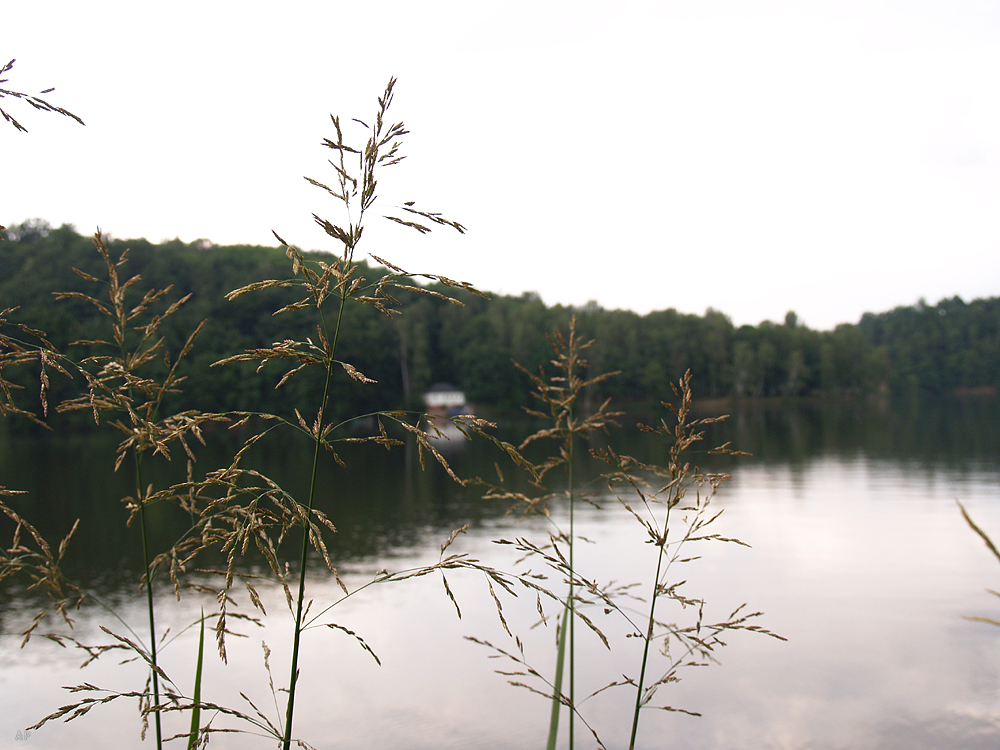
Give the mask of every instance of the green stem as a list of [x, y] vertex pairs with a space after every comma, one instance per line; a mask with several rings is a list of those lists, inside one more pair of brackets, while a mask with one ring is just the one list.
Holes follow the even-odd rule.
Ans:
[[[570, 579], [568, 605], [569, 649], [569, 695], [571, 707], [569, 718], [569, 746], [570, 750], [574, 748], [575, 713], [576, 709], [575, 696], [575, 617], [574, 580], [575, 576], [574, 553], [575, 528], [574, 523], [575, 496], [574, 475], [574, 450], [573, 411], [570, 407], [570, 430], [567, 443], [569, 460], [568, 471], [570, 509], [569, 532], [569, 557]], [[572, 382], [572, 371], [569, 378]]]
[[308, 518], [313, 508], [318, 472], [319, 457], [323, 442], [323, 431], [337, 345], [348, 294], [345, 289], [341, 294], [341, 302], [335, 332], [326, 367], [326, 380], [314, 438], [314, 453], [306, 515], [303, 525], [303, 536], [300, 557], [300, 566], [295, 623], [289, 682], [289, 688], [283, 742], [283, 750], [290, 750], [291, 744], [294, 707], [298, 674], [298, 663], [302, 626], [304, 596], [309, 537], [309, 529]]
[[199, 645], [196, 667], [192, 711], [189, 734], [188, 750], [196, 750], [198, 743], [200, 723], [201, 686], [203, 670], [204, 640], [205, 625], [204, 610], [202, 610], [200, 622]]
[[643, 653], [639, 678], [636, 688], [636, 698], [629, 746], [629, 750], [634, 750], [636, 739], [640, 712], [642, 705], [642, 695], [645, 675], [650, 647], [653, 638], [655, 621], [655, 609], [662, 571], [666, 542], [672, 498], [668, 496], [668, 504], [661, 537], [661, 542], [658, 546], [658, 559], [656, 573], [653, 583], [653, 589], [651, 593], [646, 635], [644, 637]]
[[561, 696], [568, 622], [570, 617], [568, 608], [563, 611], [558, 640], [556, 670], [553, 685], [553, 693], [549, 733], [546, 748], [550, 750], [555, 750], [558, 736], [558, 727], [562, 704]]
[[[146, 588], [147, 610], [150, 634], [150, 655], [152, 666], [153, 705], [159, 705], [159, 683], [156, 668], [158, 666], [153, 593], [152, 588], [152, 573], [149, 559], [147, 526], [145, 511], [146, 502], [142, 495], [142, 486], [141, 459], [137, 452], [133, 451], [136, 476], [136, 487], [142, 543], [143, 556], [146, 575]], [[162, 740], [160, 712], [156, 711], [154, 715], [157, 749], [162, 748]]]

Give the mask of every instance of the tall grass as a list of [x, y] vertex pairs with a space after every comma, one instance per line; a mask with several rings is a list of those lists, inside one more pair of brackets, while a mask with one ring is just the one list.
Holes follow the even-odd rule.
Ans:
[[[574, 544], [576, 538], [575, 519], [578, 491], [575, 471], [577, 443], [594, 432], [616, 424], [614, 418], [620, 414], [608, 412], [608, 400], [594, 413], [581, 418], [578, 403], [585, 391], [615, 374], [608, 373], [589, 380], [583, 379], [587, 364], [580, 354], [594, 342], [581, 342], [576, 331], [576, 321], [574, 317], [570, 322], [567, 336], [556, 330], [549, 339], [554, 351], [552, 363], [558, 374], [547, 378], [544, 371], [533, 373], [517, 365], [531, 380], [535, 388], [534, 395], [542, 408], [525, 407], [530, 416], [550, 421], [551, 425], [529, 436], [519, 447], [522, 451], [537, 440], [556, 440], [559, 450], [534, 467], [533, 481], [538, 489], [544, 489], [545, 476], [555, 469], [563, 469], [566, 477], [566, 498], [568, 510], [568, 528], [566, 534], [559, 534], [553, 538], [553, 544], [563, 543], [567, 549], [568, 577], [564, 612], [559, 622], [557, 669], [553, 686], [552, 709], [547, 747], [553, 750], [556, 744], [563, 697], [562, 683], [567, 656], [569, 668], [569, 682], [564, 701], [570, 706], [575, 706], [576, 670], [576, 592]], [[532, 512], [546, 512], [551, 495], [544, 494], [527, 503]], [[570, 711], [568, 726], [569, 745], [574, 746], [576, 716]]]
[[[164, 416], [160, 412], [168, 395], [178, 397], [183, 379], [179, 368], [203, 326], [198, 327], [174, 356], [166, 352], [160, 327], [187, 299], [168, 301], [171, 289], [141, 291], [139, 276], [126, 276], [128, 250], [113, 258], [99, 231], [93, 240], [107, 270], [104, 279], [77, 270], [82, 279], [103, 287], [103, 293], [60, 292], [59, 300], [78, 300], [96, 309], [109, 323], [109, 335], [73, 344], [93, 352], [77, 360], [55, 350], [42, 333], [9, 319], [15, 310], [0, 312], [0, 413], [27, 417], [44, 425], [50, 369], [83, 382], [84, 392], [59, 404], [59, 411], [90, 410], [96, 422], [111, 425], [123, 435], [114, 461], [115, 469], [130, 461], [135, 473], [134, 495], [124, 499], [143, 548], [142, 590], [145, 592], [147, 625], [145, 638], [118, 618], [127, 632], [104, 629], [114, 639], [111, 644], [92, 646], [53, 632], [44, 635], [61, 643], [72, 643], [94, 657], [110, 649], [127, 649], [149, 666], [146, 687], [124, 692], [104, 690], [88, 683], [73, 690], [85, 695], [37, 722], [34, 729], [57, 718], [77, 719], [95, 706], [122, 698], [139, 698], [143, 735], [151, 718], [158, 748], [166, 741], [160, 715], [176, 711], [191, 711], [192, 727], [183, 736], [203, 745], [212, 731], [229, 731], [211, 723], [197, 729], [198, 715], [227, 716], [251, 730], [271, 735], [287, 749], [293, 742], [297, 689], [302, 666], [302, 632], [323, 624], [334, 631], [347, 633], [374, 656], [362, 637], [334, 622], [321, 621], [339, 601], [308, 615], [312, 602], [306, 597], [310, 551], [319, 556], [339, 583], [322, 531], [335, 532], [337, 527], [315, 505], [316, 495], [335, 493], [336, 487], [319, 488], [319, 468], [325, 457], [347, 469], [336, 447], [348, 442], [392, 449], [408, 438], [416, 443], [422, 465], [429, 454], [459, 481], [431, 439], [439, 432], [426, 415], [390, 410], [331, 420], [331, 383], [339, 377], [366, 389], [378, 384], [339, 355], [348, 304], [366, 306], [374, 315], [398, 316], [400, 307], [395, 291], [432, 295], [458, 305], [460, 300], [414, 283], [420, 278], [471, 294], [482, 294], [465, 283], [441, 275], [409, 272], [372, 255], [389, 270], [365, 280], [355, 257], [367, 216], [376, 206], [378, 176], [403, 160], [404, 123], [387, 120], [396, 81], [390, 79], [370, 124], [359, 123], [367, 137], [359, 143], [347, 139], [339, 117], [332, 117], [334, 134], [322, 144], [333, 152], [333, 178], [328, 184], [307, 178], [341, 204], [343, 219], [331, 220], [314, 215], [314, 221], [340, 246], [329, 262], [310, 260], [279, 237], [291, 266], [287, 279], [260, 279], [228, 294], [229, 299], [277, 287], [298, 290], [302, 297], [274, 312], [282, 316], [311, 316], [314, 334], [303, 340], [289, 339], [230, 356], [216, 365], [235, 366], [243, 361], [257, 364], [257, 374], [265, 378], [275, 367], [265, 364], [287, 365], [277, 377], [277, 388], [313, 369], [323, 372], [314, 403], [291, 405], [286, 415], [253, 412], [206, 414], [187, 410]], [[271, 579], [284, 590], [292, 620], [288, 686], [276, 691], [269, 679], [276, 703], [281, 691], [286, 691], [283, 715], [268, 718], [251, 703], [248, 708], [226, 707], [201, 699], [201, 648], [196, 673], [195, 696], [187, 696], [163, 669], [158, 649], [156, 587], [159, 578], [168, 577], [178, 598], [183, 589], [214, 595], [218, 605], [212, 616], [219, 656], [227, 660], [226, 639], [234, 622], [258, 623], [267, 616], [255, 586], [262, 574], [245, 569], [251, 544], [265, 561]], [[0, 580], [27, 575], [52, 594], [52, 607], [40, 612], [23, 635], [25, 643], [53, 610], [71, 626], [72, 597], [95, 596], [64, 580], [59, 565], [72, 535], [72, 531], [54, 553], [37, 530], [6, 504], [1, 505], [16, 526], [12, 543], [0, 561]], [[299, 500], [259, 469], [245, 466], [250, 447], [287, 439], [282, 433], [303, 433], [312, 444], [307, 496]], [[202, 428], [208, 422], [228, 421], [232, 429], [254, 428], [251, 435], [226, 467], [196, 475], [191, 441], [203, 439]], [[191, 520], [190, 527], [167, 550], [152, 550], [150, 506], [166, 503], [179, 506]], [[439, 213], [418, 208], [412, 200], [384, 210], [389, 220], [425, 235], [437, 226], [464, 232], [464, 227]], [[154, 456], [172, 459], [172, 449], [179, 444], [188, 461], [187, 480], [158, 489], [146, 484], [145, 465]], [[4, 376], [17, 366], [38, 366], [43, 414], [39, 416], [14, 400], [17, 386]], [[451, 597], [444, 572], [475, 563], [447, 551], [458, 532], [442, 545], [438, 565], [380, 574], [369, 586], [440, 572]], [[484, 431], [490, 424], [469, 414], [451, 421], [466, 436], [482, 434], [515, 457], [518, 455]], [[190, 582], [187, 574], [205, 557], [205, 552], [221, 553], [226, 565], [216, 571], [200, 569], [202, 577]], [[238, 583], [259, 612], [260, 617], [234, 613]], [[301, 536], [291, 557], [283, 551], [297, 531]], [[221, 577], [217, 586], [206, 585], [205, 572]], [[359, 433], [357, 426], [375, 422], [374, 433]], [[343, 600], [368, 586], [350, 592], [342, 583]], [[37, 549], [24, 545], [26, 535]], [[265, 666], [271, 675], [265, 646]]]
[[[125, 697], [139, 701], [143, 737], [151, 720], [158, 748], [173, 738], [204, 748], [214, 732], [245, 731], [271, 738], [283, 748], [309, 745], [295, 733], [309, 629], [345, 635], [379, 662], [365, 638], [332, 619], [338, 605], [372, 587], [438, 573], [458, 615], [462, 615], [446, 575], [468, 570], [484, 577], [501, 623], [516, 644], [513, 650], [487, 645], [518, 665], [514, 681], [545, 695], [552, 705], [547, 745], [555, 747], [564, 713], [571, 748], [580, 723], [605, 747], [586, 714], [588, 700], [610, 688], [634, 690], [634, 710], [618, 745], [634, 747], [642, 710], [655, 704], [654, 696], [685, 665], [710, 662], [726, 631], [747, 630], [772, 635], [740, 608], [722, 620], [704, 619], [705, 601], [684, 593], [674, 571], [688, 562], [687, 547], [707, 541], [737, 542], [713, 532], [710, 500], [727, 475], [702, 472], [689, 462], [711, 419], [691, 420], [690, 374], [678, 381], [669, 419], [640, 428], [670, 445], [664, 469], [618, 453], [603, 439], [620, 426], [608, 400], [587, 413], [590, 391], [616, 373], [590, 375], [583, 355], [592, 342], [581, 340], [574, 325], [551, 334], [552, 370], [527, 371], [536, 401], [526, 410], [547, 424], [516, 448], [494, 437], [491, 423], [468, 414], [450, 420], [464, 438], [485, 438], [528, 475], [534, 490], [525, 494], [485, 480], [487, 498], [511, 500], [523, 513], [549, 518], [551, 530], [544, 540], [497, 540], [549, 568], [558, 583], [546, 585], [535, 575], [511, 572], [449, 550], [462, 528], [443, 541], [437, 563], [380, 574], [352, 591], [342, 582], [326, 541], [338, 528], [317, 501], [336, 501], [340, 478], [352, 471], [342, 446], [358, 444], [380, 450], [415, 443], [422, 466], [428, 457], [464, 486], [434, 442], [441, 430], [426, 414], [391, 409], [353, 412], [354, 396], [379, 385], [342, 355], [353, 305], [372, 315], [399, 316], [402, 293], [431, 295], [461, 306], [457, 293], [482, 294], [468, 284], [438, 274], [408, 271], [369, 252], [387, 270], [367, 279], [357, 256], [372, 211], [420, 235], [444, 227], [463, 233], [465, 226], [408, 200], [387, 208], [377, 202], [382, 172], [401, 163], [405, 125], [389, 119], [396, 81], [391, 79], [369, 121], [332, 119], [330, 179], [305, 178], [334, 201], [338, 218], [312, 217], [335, 246], [327, 261], [308, 256], [276, 233], [290, 266], [286, 277], [255, 280], [226, 295], [234, 306], [244, 297], [278, 289], [294, 295], [273, 313], [309, 335], [260, 345], [219, 360], [214, 366], [252, 368], [279, 389], [304, 379], [282, 413], [177, 411], [163, 415], [169, 404], [183, 404], [183, 366], [205, 324], [199, 325], [175, 353], [167, 352], [162, 326], [188, 298], [172, 299], [170, 288], [142, 291], [142, 278], [127, 275], [128, 250], [114, 258], [99, 231], [93, 241], [104, 262], [103, 278], [76, 271], [92, 291], [62, 291], [57, 298], [94, 308], [108, 325], [105, 338], [76, 342], [71, 351], [87, 350], [83, 357], [57, 351], [43, 334], [13, 320], [14, 310], [0, 312], [0, 413], [45, 422], [50, 372], [78, 381], [82, 392], [57, 405], [60, 411], [85, 411], [121, 433], [114, 469], [131, 463], [136, 485], [124, 504], [142, 545], [145, 625], [135, 627], [112, 612], [107, 644], [83, 644], [63, 632], [38, 630], [51, 614], [70, 627], [72, 608], [94, 593], [63, 578], [60, 565], [73, 533], [72, 528], [55, 551], [30, 524], [3, 501], [0, 507], [15, 523], [13, 542], [0, 559], [0, 581], [26, 575], [50, 600], [21, 634], [25, 643], [36, 634], [82, 649], [88, 662], [112, 650], [126, 652], [148, 667], [145, 686], [116, 692], [87, 683], [73, 688], [74, 700], [33, 725], [80, 718], [96, 707]], [[265, 583], [284, 593], [289, 651], [286, 681], [275, 688], [269, 645], [261, 644], [274, 711], [263, 711], [244, 694], [236, 707], [210, 699], [215, 687], [204, 680], [204, 630], [211, 623], [220, 660], [227, 662], [227, 638], [271, 619], [258, 590]], [[602, 585], [580, 566], [576, 550], [578, 505], [611, 502], [636, 519], [657, 553], [641, 611], [635, 608], [635, 585]], [[198, 651], [189, 658], [196, 676], [190, 695], [164, 669], [156, 606], [168, 581], [178, 599], [183, 592], [215, 598], [214, 611], [190, 623], [199, 634]], [[557, 668], [551, 679], [530, 665], [523, 640], [508, 627], [500, 596], [521, 588], [531, 592], [542, 621], [557, 623]], [[624, 624], [627, 642], [642, 644], [634, 666], [624, 665], [625, 677], [579, 697], [589, 672], [578, 656], [577, 640], [589, 633], [611, 648], [603, 622], [611, 617]], [[255, 462], [255, 448], [304, 439], [310, 458], [300, 497]], [[211, 423], [225, 423], [245, 440], [229, 462], [209, 471], [196, 470], [194, 447]], [[187, 529], [164, 549], [153, 549], [152, 508], [173, 505], [190, 520]], [[38, 369], [40, 414], [23, 407], [6, 372], [24, 366]], [[149, 462], [177, 458], [187, 463], [186, 479], [159, 488], [147, 482]], [[587, 440], [591, 455], [608, 466], [600, 484], [581, 486], [577, 465]], [[320, 564], [342, 591], [333, 601], [313, 601], [310, 571]], [[688, 625], [673, 624], [661, 614], [671, 604], [697, 615]], [[168, 738], [163, 716], [186, 715], [187, 728]], [[549, 456], [534, 464], [521, 453], [543, 443], [554, 447]], [[321, 467], [336, 465], [333, 481], [321, 484]], [[419, 281], [436, 281], [454, 296], [423, 286]], [[245, 596], [253, 614], [237, 609]]]
[[[391, 318], [401, 312], [392, 290], [400, 289], [429, 294], [460, 304], [459, 300], [411, 283], [417, 277], [478, 294], [470, 285], [429, 273], [412, 274], [373, 254], [390, 272], [371, 281], [361, 277], [355, 258], [368, 214], [375, 204], [378, 174], [402, 161], [401, 141], [407, 132], [402, 122], [391, 124], [387, 118], [396, 81], [392, 79], [378, 102], [378, 109], [370, 125], [360, 123], [369, 134], [363, 147], [346, 142], [340, 118], [333, 116], [334, 136], [323, 141], [333, 152], [334, 187], [312, 178], [306, 179], [342, 204], [344, 219], [336, 222], [314, 215], [315, 222], [340, 246], [339, 258], [333, 263], [307, 261], [299, 251], [276, 234], [292, 264], [292, 279], [254, 282], [227, 295], [229, 299], [274, 287], [295, 287], [303, 294], [300, 300], [275, 311], [275, 315], [312, 311], [317, 340], [286, 341], [233, 356], [216, 364], [258, 362], [258, 373], [270, 361], [287, 361], [289, 368], [278, 381], [278, 388], [309, 367], [323, 371], [322, 387], [311, 423], [296, 409], [296, 421], [274, 414], [242, 414], [241, 423], [255, 417], [305, 434], [311, 442], [312, 459], [306, 499], [301, 505], [268, 479], [265, 494], [271, 501], [280, 496], [281, 517], [253, 508], [222, 547], [230, 553], [226, 587], [233, 581], [236, 548], [244, 546], [256, 528], [277, 524], [282, 537], [295, 525], [302, 531], [293, 596], [272, 544], [261, 547], [293, 606], [292, 649], [282, 744], [286, 750], [291, 746], [300, 662], [301, 637], [305, 627], [307, 566], [310, 547], [316, 551], [336, 576], [323, 539], [321, 525], [335, 532], [335, 526], [314, 507], [321, 456], [329, 450], [341, 465], [335, 449], [339, 442], [367, 442], [389, 448], [402, 442], [388, 433], [385, 424], [395, 425], [415, 438], [422, 454], [427, 451], [451, 472], [443, 456], [433, 447], [420, 423], [424, 416], [388, 411], [357, 415], [339, 424], [329, 420], [331, 383], [336, 375], [347, 377], [362, 387], [376, 384], [350, 363], [339, 359], [339, 347], [345, 323], [345, 311], [348, 304], [360, 304]], [[414, 201], [406, 201], [386, 218], [421, 233], [428, 233], [434, 224], [464, 232], [464, 226], [437, 213], [416, 209]], [[378, 434], [360, 438], [347, 430], [350, 422], [374, 420], [378, 426]], [[457, 421], [467, 429], [479, 430], [485, 423], [470, 416]], [[268, 434], [271, 427], [249, 439], [248, 446]], [[238, 458], [227, 472], [238, 475]]]
[[[105, 264], [107, 278], [101, 279], [74, 268], [76, 273], [87, 282], [103, 286], [106, 293], [98, 297], [77, 291], [56, 293], [57, 300], [77, 299], [96, 309], [110, 324], [107, 339], [78, 340], [70, 345], [93, 352], [77, 360], [55, 350], [42, 333], [17, 324], [16, 329], [30, 338], [16, 340], [6, 335], [4, 365], [18, 365], [37, 359], [40, 370], [42, 415], [47, 413], [48, 366], [65, 376], [82, 381], [85, 393], [58, 404], [58, 412], [88, 410], [99, 425], [103, 421], [123, 434], [114, 463], [116, 472], [128, 460], [135, 471], [134, 495], [123, 499], [129, 513], [127, 524], [137, 521], [143, 556], [143, 572], [139, 585], [146, 595], [147, 636], [142, 638], [125, 622], [129, 636], [106, 630], [118, 643], [89, 647], [70, 637], [46, 634], [52, 640], [71, 643], [95, 658], [108, 649], [127, 648], [149, 665], [149, 678], [144, 690], [127, 694], [139, 698], [144, 734], [151, 714], [158, 748], [164, 742], [160, 718], [162, 681], [171, 682], [159, 665], [154, 580], [164, 556], [155, 557], [150, 547], [149, 506], [172, 497], [144, 483], [144, 465], [149, 454], [170, 457], [171, 448], [178, 443], [192, 462], [194, 458], [188, 440], [201, 438], [200, 426], [219, 417], [187, 410], [162, 418], [159, 413], [166, 394], [175, 393], [182, 380], [177, 367], [189, 352], [202, 326], [198, 326], [173, 359], [166, 351], [159, 327], [186, 301], [186, 297], [166, 304], [170, 289], [149, 289], [138, 300], [132, 298], [141, 279], [138, 275], [122, 279], [119, 273], [126, 266], [128, 251], [113, 259], [99, 231], [93, 241]], [[21, 572], [22, 566], [10, 564], [15, 554], [22, 560], [31, 558], [17, 543], [21, 528], [28, 530], [42, 553], [30, 575], [38, 585], [44, 584], [67, 625], [73, 624], [66, 612], [68, 601], [63, 594], [61, 573], [42, 539], [25, 520], [5, 506], [4, 510], [17, 524], [14, 543], [8, 552], [0, 578]], [[88, 698], [63, 708], [38, 724], [64, 714], [82, 715], [96, 702], [106, 702], [114, 698]], [[67, 584], [78, 605], [86, 597], [99, 601], [94, 593], [77, 584]], [[8, 411], [40, 421], [33, 413], [13, 406], [9, 382], [4, 379]], [[23, 635], [26, 643], [48, 612], [39, 612]], [[59, 559], [65, 554], [69, 535], [60, 546]]]
[[111, 339], [74, 342], [96, 352], [80, 361], [79, 371], [87, 381], [87, 393], [59, 404], [59, 411], [89, 410], [98, 424], [101, 416], [126, 436], [119, 445], [115, 471], [127, 460], [131, 460], [135, 474], [134, 496], [123, 499], [130, 512], [129, 525], [137, 517], [142, 548], [144, 573], [140, 586], [145, 590], [148, 640], [137, 649], [150, 665], [151, 692], [146, 698], [146, 708], [153, 718], [157, 747], [162, 746], [163, 740], [160, 712], [148, 709], [161, 703], [160, 680], [162, 672], [159, 666], [153, 580], [156, 566], [150, 544], [149, 506], [159, 500], [144, 480], [144, 460], [149, 453], [169, 457], [171, 443], [179, 443], [190, 460], [195, 459], [187, 439], [201, 439], [200, 426], [219, 417], [189, 411], [172, 415], [161, 421], [160, 413], [165, 395], [176, 392], [183, 378], [178, 375], [178, 366], [189, 352], [204, 324], [199, 325], [159, 378], [149, 372], [151, 364], [169, 356], [164, 349], [164, 340], [159, 334], [160, 326], [187, 301], [188, 296], [174, 301], [160, 314], [152, 313], [152, 307], [170, 293], [170, 288], [147, 291], [134, 306], [127, 298], [128, 289], [141, 281], [137, 274], [122, 282], [118, 273], [127, 263], [127, 250], [115, 261], [98, 231], [94, 244], [106, 263], [107, 282], [74, 268], [84, 280], [107, 286], [106, 300], [79, 292], [65, 292], [56, 295], [57, 300], [79, 299], [95, 307], [100, 314], [110, 319]]
[[[586, 702], [610, 689], [634, 690], [633, 710], [620, 739], [609, 746], [635, 748], [642, 711], [649, 707], [698, 715], [695, 711], [653, 701], [661, 687], [678, 681], [681, 668], [709, 664], [727, 632], [744, 630], [784, 639], [755, 623], [760, 612], [746, 613], [743, 604], [725, 618], [715, 621], [705, 619], [706, 601], [686, 593], [679, 569], [699, 558], [686, 552], [693, 545], [710, 541], [744, 544], [713, 531], [722, 511], [712, 512], [711, 500], [729, 475], [702, 471], [690, 460], [711, 455], [740, 455], [726, 444], [700, 453], [695, 446], [705, 438], [705, 428], [726, 418], [691, 418], [692, 395], [690, 371], [673, 386], [676, 403], [662, 402], [669, 416], [652, 425], [638, 424], [638, 429], [667, 444], [668, 464], [663, 468], [615, 451], [613, 437], [621, 413], [611, 411], [607, 400], [590, 415], [580, 415], [578, 408], [589, 388], [618, 373], [584, 376], [587, 365], [581, 353], [594, 342], [580, 340], [572, 320], [567, 335], [552, 333], [554, 372], [528, 373], [535, 387], [534, 397], [547, 408], [527, 412], [550, 423], [523, 442], [522, 450], [534, 441], [555, 440], [558, 449], [534, 468], [536, 494], [530, 495], [493, 484], [486, 496], [515, 501], [512, 511], [544, 516], [552, 527], [544, 541], [522, 537], [497, 543], [514, 547], [523, 557], [540, 561], [569, 589], [564, 600], [551, 588], [540, 590], [550, 600], [559, 600], [565, 617], [559, 618], [556, 676], [549, 681], [527, 655], [522, 634], [514, 636], [514, 651], [474, 638], [517, 667], [498, 670], [513, 683], [553, 700], [548, 746], [555, 747], [559, 706], [570, 711], [568, 747], [575, 747], [574, 722], [580, 719], [600, 748], [608, 746], [585, 716]], [[653, 569], [643, 582], [600, 584], [598, 570], [589, 575], [580, 569], [574, 555], [576, 503], [582, 499], [599, 508], [609, 500], [638, 523], [656, 553]], [[631, 670], [627, 659], [617, 660], [624, 676], [579, 698], [577, 683], [586, 669], [576, 661], [573, 627], [578, 620], [608, 649], [613, 648], [604, 623], [613, 624], [626, 640], [613, 646], [628, 653], [628, 641], [642, 644]], [[606, 466], [601, 490], [580, 491], [574, 470], [578, 440], [608, 433], [607, 445], [590, 447], [590, 454]], [[674, 604], [673, 617], [691, 609], [696, 613], [686, 625], [664, 619], [662, 609]], [[561, 492], [546, 484], [552, 468], [566, 471]], [[519, 581], [538, 591], [537, 572], [519, 575]], [[547, 621], [540, 593], [537, 603], [543, 622]], [[568, 688], [561, 687], [565, 668], [570, 675]], [[642, 585], [648, 589], [644, 598], [633, 593]], [[557, 519], [566, 518], [566, 529]]]

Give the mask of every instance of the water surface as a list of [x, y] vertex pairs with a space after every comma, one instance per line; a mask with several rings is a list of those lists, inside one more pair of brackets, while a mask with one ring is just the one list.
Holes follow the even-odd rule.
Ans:
[[[657, 699], [703, 716], [651, 711], [643, 715], [639, 747], [895, 750], [996, 747], [1000, 742], [1000, 629], [964, 619], [963, 615], [999, 616], [1000, 602], [984, 590], [999, 587], [1000, 567], [963, 521], [954, 502], [960, 499], [984, 528], [1000, 538], [1000, 473], [993, 405], [955, 403], [894, 410], [864, 407], [744, 409], [718, 435], [754, 452], [755, 457], [717, 465], [734, 473], [713, 504], [724, 511], [716, 530], [753, 545], [706, 544], [683, 570], [687, 595], [706, 600], [705, 620], [724, 618], [741, 603], [764, 612], [760, 624], [788, 638], [786, 643], [748, 632], [732, 634], [712, 665], [680, 671], [681, 682], [663, 687]], [[342, 631], [319, 627], [306, 635], [295, 732], [319, 748], [520, 748], [544, 742], [549, 704], [492, 671], [509, 667], [463, 636], [473, 636], [512, 651], [482, 575], [461, 572], [448, 578], [463, 612], [459, 620], [438, 576], [369, 588], [336, 608], [327, 619], [359, 633], [381, 658], [381, 668]], [[421, 473], [413, 449], [346, 456], [361, 471], [347, 480], [335, 465], [324, 466], [324, 478], [339, 488], [323, 502], [340, 530], [332, 549], [346, 585], [354, 591], [382, 568], [401, 569], [433, 562], [451, 528], [471, 525], [452, 548], [504, 568], [514, 563], [492, 540], [522, 536], [543, 540], [549, 528], [542, 518], [516, 522], [500, 503], [485, 503], [476, 491], [457, 487], [435, 466]], [[106, 472], [106, 445], [91, 440], [5, 443], [0, 453], [3, 484], [29, 489], [39, 526], [52, 536], [81, 516], [80, 555], [69, 566], [142, 637], [145, 605], [136, 595], [135, 529], [124, 529], [118, 496], [128, 492], [129, 477]], [[86, 682], [123, 691], [142, 689], [142, 666], [108, 656], [80, 671], [78, 654], [39, 640], [20, 650], [17, 637], [0, 639], [0, 746], [17, 746], [16, 733], [71, 698], [60, 686]], [[230, 639], [228, 667], [210, 658], [205, 697], [252, 713], [240, 690], [274, 723], [279, 720], [263, 663], [261, 641], [268, 642], [276, 686], [286, 683], [288, 614], [279, 588], [261, 586], [269, 616], [266, 628], [242, 626], [248, 638]], [[594, 543], [578, 545], [579, 565], [593, 578], [626, 582], [648, 580], [653, 559], [634, 520], [610, 501], [578, 513], [578, 532]], [[24, 748], [140, 746], [134, 698], [103, 706], [69, 724], [54, 723], [30, 734]], [[636, 640], [622, 640], [623, 627], [606, 621], [613, 645], [609, 653], [593, 635], [579, 631], [579, 695], [637, 671]], [[161, 625], [177, 636], [162, 651], [167, 670], [184, 686], [192, 680], [196, 634], [184, 629], [208, 603], [187, 596], [174, 603], [167, 591], [158, 591]], [[548, 676], [554, 663], [554, 627], [535, 627], [534, 598], [502, 596], [505, 615], [532, 665]], [[626, 746], [633, 695], [619, 687], [584, 703], [584, 715], [611, 748]], [[93, 604], [76, 613], [75, 636], [85, 642], [104, 640], [101, 623], [123, 634], [126, 626]], [[291, 445], [266, 456], [290, 486], [300, 482], [309, 462]], [[13, 588], [0, 601], [2, 632], [15, 632], [29, 614], [31, 602]], [[452, 455], [456, 468], [468, 474], [488, 472], [496, 456], [471, 445]], [[318, 607], [339, 597], [336, 584], [318, 568], [308, 591]], [[211, 747], [272, 747], [270, 740], [217, 734]], [[162, 543], [183, 526], [183, 520], [164, 513], [156, 537]], [[626, 437], [630, 451], [661, 459], [665, 448]], [[564, 524], [566, 507], [555, 505], [554, 517]], [[598, 473], [593, 465], [582, 470], [586, 482]], [[186, 716], [170, 725], [181, 732]]]

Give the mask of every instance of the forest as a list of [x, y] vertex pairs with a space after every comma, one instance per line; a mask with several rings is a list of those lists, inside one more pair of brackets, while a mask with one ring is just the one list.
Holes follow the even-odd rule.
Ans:
[[[350, 308], [346, 339], [341, 341], [346, 360], [380, 385], [400, 409], [419, 407], [421, 393], [432, 383], [451, 382], [464, 390], [469, 401], [483, 414], [499, 414], [529, 403], [530, 379], [512, 365], [515, 361], [531, 372], [548, 362], [551, 350], [545, 335], [575, 315], [580, 333], [596, 341], [587, 354], [593, 373], [618, 371], [622, 373], [599, 384], [594, 398], [613, 397], [619, 405], [639, 406], [669, 397], [671, 384], [690, 368], [695, 390], [702, 398], [855, 397], [994, 393], [1000, 382], [1000, 297], [963, 302], [959, 297], [865, 314], [859, 322], [824, 331], [809, 329], [790, 311], [783, 321], [736, 327], [724, 313], [710, 308], [701, 316], [665, 309], [642, 315], [626, 310], [606, 310], [594, 303], [578, 308], [545, 305], [537, 294], [484, 298], [459, 291], [464, 308], [434, 296], [404, 291], [405, 317], [366, 316]], [[294, 390], [314, 387], [307, 374], [275, 390], [282, 373], [277, 367], [270, 378], [252, 378], [238, 366], [210, 368], [219, 359], [288, 337], [295, 322], [273, 318], [271, 312], [294, 298], [281, 287], [227, 302], [225, 293], [258, 279], [286, 279], [292, 270], [281, 247], [217, 246], [207, 240], [162, 242], [106, 238], [114, 255], [129, 247], [128, 273], [141, 275], [143, 288], [173, 285], [173, 294], [192, 296], [162, 327], [168, 349], [177, 351], [201, 320], [207, 321], [188, 359], [184, 391], [190, 409], [281, 411], [281, 403], [296, 403]], [[72, 355], [74, 341], [98, 338], [103, 324], [98, 309], [79, 299], [56, 300], [55, 293], [86, 290], [88, 283], [72, 269], [100, 276], [103, 262], [89, 237], [66, 225], [56, 228], [37, 218], [8, 227], [0, 247], [0, 308], [19, 308], [11, 318], [46, 332], [55, 347]], [[365, 411], [365, 388], [333, 394], [333, 403]], [[385, 270], [365, 265], [363, 274], [371, 281]], [[52, 381], [54, 401], [70, 384]], [[304, 338], [312, 334], [305, 330], [293, 333]]]

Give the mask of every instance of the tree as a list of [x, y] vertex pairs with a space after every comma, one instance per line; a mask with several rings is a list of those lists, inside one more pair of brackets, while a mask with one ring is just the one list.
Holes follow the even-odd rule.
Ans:
[[[17, 225], [6, 229], [6, 239], [15, 242], [29, 244], [48, 237], [53, 228], [47, 221], [37, 218], [26, 220]], [[4, 236], [0, 234], [0, 239]]]

